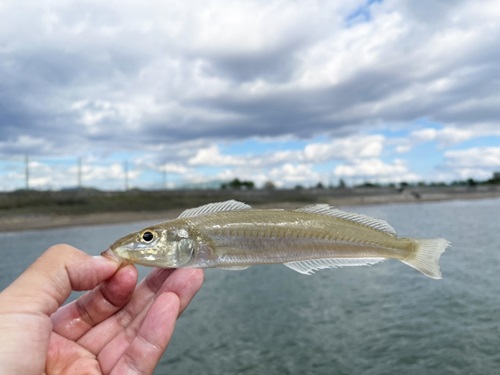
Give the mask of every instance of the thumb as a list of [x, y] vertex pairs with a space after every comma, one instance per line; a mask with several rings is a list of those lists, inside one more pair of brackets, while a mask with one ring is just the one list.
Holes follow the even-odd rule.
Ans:
[[[113, 275], [120, 266], [117, 262], [101, 256], [93, 257], [69, 245], [56, 245], [46, 251], [3, 292], [3, 298], [7, 298], [11, 303], [5, 303], [4, 307], [10, 306], [18, 312], [41, 313], [49, 316], [57, 310], [69, 296], [72, 290], [78, 291], [92, 289], [100, 283]], [[1, 312], [7, 312], [4, 308], [0, 308]]]

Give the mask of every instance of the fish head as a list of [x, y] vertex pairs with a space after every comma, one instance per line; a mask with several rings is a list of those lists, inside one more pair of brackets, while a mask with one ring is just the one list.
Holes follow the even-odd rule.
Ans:
[[102, 254], [120, 260], [147, 266], [156, 266], [166, 268], [178, 268], [187, 265], [193, 256], [194, 250], [194, 242], [190, 237], [188, 229], [178, 225], [165, 223], [145, 228], [137, 232], [132, 233], [121, 238], [115, 242]]

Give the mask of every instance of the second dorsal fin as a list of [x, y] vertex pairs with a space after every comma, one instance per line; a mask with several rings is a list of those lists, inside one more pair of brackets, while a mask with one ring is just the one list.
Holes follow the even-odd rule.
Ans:
[[185, 210], [179, 216], [179, 218], [183, 218], [199, 216], [217, 212], [226, 211], [235, 211], [242, 210], [251, 209], [251, 206], [241, 202], [233, 200], [229, 200], [223, 202], [211, 203], [198, 207]]
[[295, 211], [311, 213], [330, 216], [354, 222], [377, 230], [394, 236], [397, 234], [394, 228], [384, 220], [373, 218], [365, 215], [347, 212], [325, 204], [313, 204], [315, 205], [310, 205], [296, 209]]

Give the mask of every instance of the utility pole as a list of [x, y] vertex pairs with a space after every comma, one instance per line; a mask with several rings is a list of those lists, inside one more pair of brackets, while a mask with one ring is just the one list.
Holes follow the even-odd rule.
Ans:
[[128, 173], [128, 160], [125, 160], [124, 164], [124, 168], [125, 186], [125, 191], [127, 191], [129, 190]]
[[80, 156], [78, 159], [77, 180], [78, 182], [78, 189], [81, 189], [82, 187], [82, 159]]
[[29, 165], [29, 157], [26, 153], [25, 158], [25, 186], [26, 190], [29, 190], [30, 186], [29, 185], [30, 174]]
[[167, 166], [165, 163], [163, 171], [163, 189], [166, 190], [167, 190]]

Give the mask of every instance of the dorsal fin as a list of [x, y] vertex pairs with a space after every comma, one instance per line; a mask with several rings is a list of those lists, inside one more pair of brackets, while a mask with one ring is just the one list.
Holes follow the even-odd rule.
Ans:
[[251, 206], [241, 202], [233, 200], [229, 200], [223, 202], [211, 203], [198, 207], [185, 210], [180, 214], [178, 218], [182, 218], [199, 216], [217, 212], [226, 211], [235, 211], [242, 210], [251, 209]]
[[301, 212], [313, 213], [323, 215], [331, 216], [354, 222], [377, 230], [390, 235], [396, 236], [396, 232], [394, 228], [384, 220], [373, 218], [365, 215], [347, 212], [325, 204], [313, 204], [315, 205], [310, 205], [296, 209], [294, 210]]

